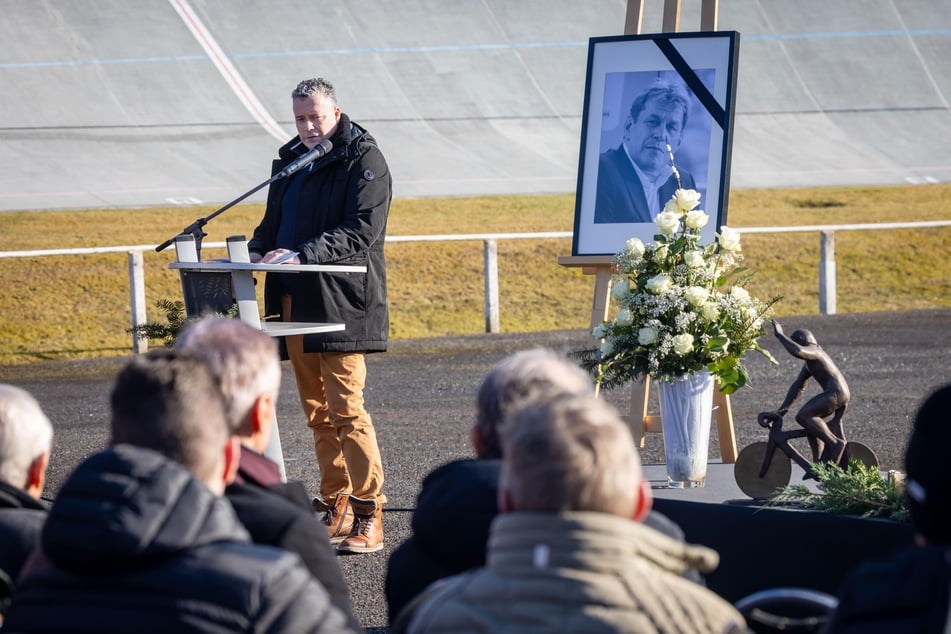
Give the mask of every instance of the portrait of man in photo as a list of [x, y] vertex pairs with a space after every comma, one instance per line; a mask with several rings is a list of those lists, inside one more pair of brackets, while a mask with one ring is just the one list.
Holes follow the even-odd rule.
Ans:
[[[710, 117], [676, 72], [649, 72], [610, 73], [606, 76], [600, 152], [598, 166], [594, 223], [650, 223], [678, 188], [697, 189], [703, 198], [705, 187], [698, 179], [704, 179], [709, 161]], [[712, 79], [712, 71], [697, 73], [703, 79]]]

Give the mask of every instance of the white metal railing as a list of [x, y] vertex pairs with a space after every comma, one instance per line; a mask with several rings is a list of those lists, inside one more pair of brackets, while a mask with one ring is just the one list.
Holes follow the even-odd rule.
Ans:
[[[740, 234], [767, 233], [820, 232], [821, 246], [819, 269], [819, 308], [821, 314], [836, 314], [836, 275], [834, 245], [834, 232], [839, 231], [906, 229], [951, 227], [951, 220], [896, 223], [885, 223], [735, 228]], [[483, 241], [484, 283], [486, 333], [499, 333], [498, 241], [518, 239], [551, 239], [572, 238], [572, 232], [540, 232], [530, 233], [443, 234], [439, 235], [388, 236], [385, 242]], [[121, 246], [0, 252], [0, 258], [37, 257], [59, 255], [89, 255], [124, 252], [128, 254], [128, 269], [130, 284], [131, 323], [134, 329], [146, 323], [146, 309], [143, 252], [154, 250], [156, 245]], [[143, 352], [148, 343], [132, 335], [134, 352]], [[227, 242], [204, 242], [202, 248], [225, 248]]]

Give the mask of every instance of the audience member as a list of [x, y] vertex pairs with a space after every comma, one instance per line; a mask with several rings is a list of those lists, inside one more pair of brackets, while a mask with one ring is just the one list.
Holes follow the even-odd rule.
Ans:
[[912, 522], [916, 532], [916, 544], [900, 551], [888, 560], [869, 562], [859, 567], [845, 583], [839, 597], [839, 602], [826, 631], [834, 634], [854, 632], [871, 633], [915, 632], [924, 634], [948, 632], [951, 625], [949, 598], [951, 582], [951, 481], [945, 471], [944, 461], [951, 443], [951, 383], [934, 391], [924, 402], [917, 413], [905, 456], [905, 491]]
[[46, 512], [46, 506], [40, 501], [52, 444], [53, 430], [50, 422], [35, 399], [23, 389], [10, 385], [0, 385], [0, 621], [8, 605], [20, 570], [37, 543]]
[[[384, 587], [390, 620], [395, 620], [401, 609], [431, 583], [438, 579], [484, 565], [490, 525], [498, 514], [498, 486], [502, 452], [498, 429], [505, 415], [524, 404], [557, 393], [593, 395], [592, 379], [574, 363], [550, 350], [536, 349], [515, 353], [495, 365], [486, 376], [477, 394], [475, 422], [469, 433], [477, 458], [450, 462], [432, 471], [423, 481], [411, 523], [413, 534], [390, 555]], [[650, 512], [645, 523], [683, 542], [683, 531], [660, 513]], [[699, 573], [692, 567], [686, 574], [696, 581], [701, 581]]]
[[300, 482], [282, 483], [279, 465], [265, 457], [264, 453], [274, 429], [275, 414], [281, 379], [280, 357], [277, 344], [272, 337], [236, 319], [213, 317], [190, 323], [178, 337], [174, 346], [195, 352], [205, 359], [220, 379], [231, 432], [241, 442], [237, 476], [224, 492], [254, 543], [275, 546], [298, 554], [310, 571], [327, 590], [336, 606], [347, 615], [356, 630], [360, 627], [354, 615], [348, 589], [324, 524], [313, 512], [307, 491]]
[[61, 487], [44, 526], [38, 551], [25, 567], [5, 627], [12, 632], [205, 632], [244, 631], [273, 632], [350, 632], [345, 616], [331, 603], [328, 594], [304, 567], [298, 556], [276, 548], [253, 544], [223, 495], [238, 466], [238, 442], [229, 435], [225, 406], [217, 378], [204, 360], [186, 350], [164, 349], [137, 356], [119, 373], [111, 395], [111, 447], [84, 460]]
[[392, 632], [477, 631], [508, 632], [706, 632], [743, 631], [744, 620], [731, 605], [705, 588], [680, 576], [693, 559], [715, 563], [716, 553], [704, 547], [684, 545], [640, 524], [651, 506], [650, 484], [642, 478], [639, 457], [629, 430], [611, 404], [591, 396], [563, 394], [531, 403], [507, 416], [502, 428], [503, 453], [499, 500], [501, 513], [492, 524], [485, 567], [436, 582], [403, 611]]

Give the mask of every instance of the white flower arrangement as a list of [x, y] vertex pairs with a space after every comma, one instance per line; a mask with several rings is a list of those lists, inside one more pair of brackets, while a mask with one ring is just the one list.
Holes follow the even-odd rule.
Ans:
[[648, 374], [656, 380], [670, 380], [705, 369], [712, 373], [724, 394], [731, 394], [747, 383], [748, 375], [740, 360], [747, 351], [757, 350], [775, 363], [771, 354], [759, 345], [758, 338], [764, 334], [764, 323], [771, 315], [771, 307], [779, 298], [764, 302], [752, 297], [743, 286], [750, 276], [735, 281], [728, 288], [727, 275], [743, 270], [737, 267], [743, 258], [739, 231], [722, 226], [714, 244], [699, 245], [700, 229], [708, 223], [709, 217], [700, 207], [700, 193], [689, 189], [679, 189], [654, 220], [658, 231], [654, 241], [645, 245], [639, 238], [631, 238], [614, 259], [615, 268], [611, 295], [619, 306], [615, 318], [594, 328], [592, 335], [601, 341], [600, 347], [586, 364], [594, 373], [598, 385], [616, 386]]

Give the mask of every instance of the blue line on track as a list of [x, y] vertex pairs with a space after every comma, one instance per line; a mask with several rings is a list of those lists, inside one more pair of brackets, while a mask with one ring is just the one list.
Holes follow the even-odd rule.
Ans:
[[[522, 43], [422, 46], [400, 47], [368, 47], [341, 49], [236, 53], [228, 55], [229, 59], [249, 59], [273, 57], [328, 56], [417, 53], [464, 52], [522, 49], [561, 48], [588, 47], [587, 41], [570, 42], [536, 42]], [[828, 32], [742, 36], [742, 42], [760, 42], [828, 39], [945, 36], [951, 35], [951, 29], [903, 30], [848, 32]], [[79, 60], [32, 62], [14, 62], [0, 63], [0, 69], [22, 69], [52, 67], [89, 66], [186, 62], [193, 61], [208, 61], [205, 55], [188, 55], [184, 56], [167, 56], [97, 60]]]

